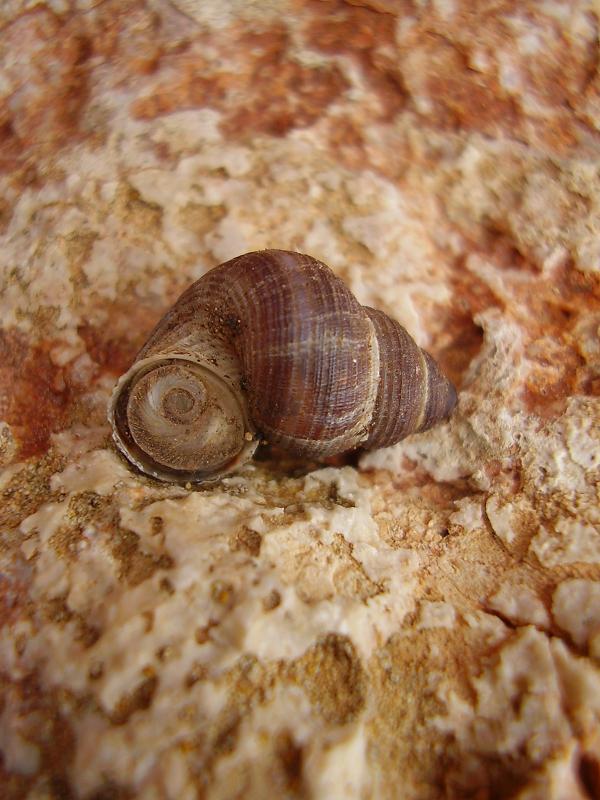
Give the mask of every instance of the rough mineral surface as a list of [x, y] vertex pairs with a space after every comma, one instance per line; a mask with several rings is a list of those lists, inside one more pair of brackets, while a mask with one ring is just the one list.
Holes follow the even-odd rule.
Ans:
[[[248, 798], [581, 800], [600, 797], [600, 97], [598, 2], [585, 0], [6, 0], [0, 4], [0, 463], [0, 753], [1, 797], [172, 800]], [[264, 247], [297, 249], [328, 262], [364, 302], [394, 315], [440, 362], [461, 390], [459, 408], [449, 423], [385, 451], [323, 465], [292, 462], [268, 452], [239, 474], [209, 488], [187, 491], [141, 478], [116, 454], [105, 418], [110, 391], [159, 317], [190, 282], [229, 256]]]

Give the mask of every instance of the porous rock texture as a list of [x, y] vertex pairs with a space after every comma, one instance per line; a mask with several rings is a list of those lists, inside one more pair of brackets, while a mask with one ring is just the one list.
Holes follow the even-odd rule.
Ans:
[[[0, 519], [0, 784], [5, 798], [259, 799], [264, 798], [503, 798], [572, 800], [600, 797], [600, 140], [599, 3], [590, 0], [6, 0], [0, 4], [0, 321]], [[105, 412], [111, 389], [158, 318], [190, 282], [224, 259], [265, 246], [305, 251], [329, 264], [364, 302], [396, 317], [440, 362], [460, 388], [459, 408], [449, 423], [384, 451], [325, 464], [297, 463], [272, 452], [215, 486], [194, 490], [160, 484], [133, 473], [112, 446]]]

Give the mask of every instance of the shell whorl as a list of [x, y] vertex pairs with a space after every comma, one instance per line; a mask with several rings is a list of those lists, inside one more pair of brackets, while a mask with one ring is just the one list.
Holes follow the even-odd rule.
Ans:
[[362, 306], [329, 268], [309, 256], [286, 251], [270, 250], [246, 254], [216, 267], [187, 289], [155, 328], [130, 369], [115, 388], [109, 414], [116, 444], [139, 469], [161, 479], [179, 482], [212, 480], [230, 472], [253, 455], [259, 434], [298, 455], [320, 458], [363, 446], [369, 449], [390, 445], [447, 417], [456, 403], [456, 392], [429, 355], [421, 350], [401, 326], [381, 312]]
[[[457, 397], [455, 387], [443, 374], [429, 353], [421, 349], [400, 324], [382, 312], [368, 307], [364, 307], [375, 328], [380, 350], [381, 364], [376, 402], [368, 438], [364, 444], [365, 449], [375, 449], [397, 443], [408, 435], [426, 430], [449, 416], [456, 405]], [[396, 414], [385, 413], [388, 408], [395, 408]]]

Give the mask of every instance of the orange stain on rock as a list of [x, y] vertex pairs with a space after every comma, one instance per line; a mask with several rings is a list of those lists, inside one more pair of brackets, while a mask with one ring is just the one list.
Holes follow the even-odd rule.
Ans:
[[89, 71], [87, 63], [92, 51], [91, 40], [81, 31], [68, 30], [62, 19], [43, 6], [23, 14], [3, 30], [0, 57], [4, 78], [12, 90], [0, 103], [0, 138], [1, 148], [0, 169], [13, 169], [24, 162], [28, 153], [44, 154], [53, 151], [77, 135], [80, 118], [89, 96]]
[[85, 115], [90, 110], [94, 83], [99, 79], [118, 89], [124, 86], [135, 90], [137, 84], [156, 69], [162, 53], [160, 15], [145, 8], [144, 0], [130, 0], [125, 10], [120, 0], [106, 0], [90, 13], [57, 14], [42, 4], [19, 15], [3, 29], [0, 44], [0, 66], [7, 89], [0, 101], [0, 171], [24, 172], [21, 183], [32, 183], [33, 164], [80, 139], [91, 139], [103, 136], [103, 119], [92, 110], [92, 119], [86, 120]]
[[71, 396], [71, 391], [64, 379], [64, 372], [52, 363], [49, 353], [54, 343], [42, 343], [30, 347], [20, 333], [0, 330], [0, 417], [10, 425], [18, 444], [17, 458], [23, 458], [44, 453], [48, 449], [51, 433], [61, 429], [66, 423]]
[[404, 40], [401, 52], [401, 59], [411, 93], [427, 104], [428, 110], [425, 115], [428, 124], [444, 129], [474, 131], [490, 134], [497, 134], [506, 129], [514, 130], [519, 128], [519, 112], [512, 98], [506, 94], [493, 75], [475, 71], [469, 65], [468, 53], [464, 51], [453, 42], [430, 32], [416, 31], [413, 36]]
[[575, 395], [598, 395], [600, 387], [595, 380], [596, 373], [578, 346], [573, 330], [581, 320], [594, 313], [600, 313], [600, 277], [580, 272], [567, 263], [551, 281], [541, 281], [533, 287], [518, 286], [518, 295], [522, 310], [519, 315], [530, 336], [525, 352], [530, 368], [522, 394], [522, 399], [527, 410], [537, 413], [543, 417], [553, 417], [563, 412], [568, 398]]
[[509, 256], [505, 242], [492, 241], [487, 255], [502, 272], [502, 296], [497, 295], [481, 278], [466, 269], [459, 258], [449, 282], [453, 288], [453, 295], [460, 300], [454, 308], [442, 307], [439, 311], [448, 345], [441, 342], [431, 350], [452, 379], [456, 382], [478, 351], [483, 342], [483, 332], [472, 319], [487, 308], [499, 307], [506, 318], [511, 319], [522, 328], [524, 342], [523, 357], [527, 374], [518, 398], [513, 398], [528, 412], [550, 420], [563, 413], [569, 397], [576, 395], [598, 395], [600, 386], [596, 381], [594, 368], [580, 349], [573, 329], [592, 314], [600, 314], [600, 277], [577, 271], [570, 262], [560, 267], [550, 279], [537, 274], [538, 269], [522, 256], [514, 260], [511, 268], [504, 262]]
[[86, 413], [79, 404], [79, 398], [94, 387], [98, 379], [107, 375], [115, 379], [129, 368], [139, 348], [156, 321], [158, 315], [145, 308], [132, 313], [130, 309], [122, 308], [114, 311], [111, 325], [82, 324], [76, 331], [85, 344], [84, 354], [90, 358], [85, 376], [78, 374], [77, 358], [60, 367], [53, 361], [52, 352], [63, 345], [60, 340], [45, 340], [30, 343], [23, 334], [12, 330], [0, 330], [0, 420], [7, 422], [17, 443], [16, 459], [42, 454], [48, 450], [51, 434], [66, 428]]
[[[364, 79], [373, 97], [377, 99], [379, 108], [375, 115], [376, 119], [390, 121], [406, 104], [407, 92], [399, 66], [395, 38], [395, 17], [391, 14], [365, 6], [349, 5], [343, 2], [334, 4], [334, 10], [323, 15], [321, 2], [312, 2], [307, 5], [314, 10], [314, 16], [305, 30], [306, 46], [329, 55], [340, 55], [350, 57], [358, 63]], [[396, 13], [400, 14], [407, 3], [396, 4]]]
[[118, 377], [126, 371], [133, 361], [138, 348], [129, 340], [120, 336], [113, 336], [100, 328], [85, 324], [78, 327], [77, 332], [85, 343], [87, 352], [94, 363], [98, 365], [102, 372]]
[[[332, 119], [329, 145], [336, 156], [353, 168], [370, 166], [394, 177], [401, 173], [403, 158], [390, 155], [390, 142], [363, 147], [363, 129], [396, 121], [403, 114], [416, 115], [426, 127], [516, 137], [549, 151], [564, 154], [577, 147], [586, 124], [586, 103], [595, 103], [597, 46], [567, 43], [559, 23], [537, 9], [535, 3], [524, 3], [519, 12], [541, 44], [537, 50], [508, 46], [515, 38], [512, 2], [475, 12], [471, 0], [456, 0], [448, 18], [434, 8], [425, 12], [411, 0], [297, 1], [298, 21], [293, 33], [286, 22], [257, 24], [255, 31], [238, 22], [212, 31], [184, 20], [169, 4], [155, 10], [141, 0], [131, 0], [125, 9], [118, 0], [105, 0], [88, 13], [55, 14], [42, 4], [21, 14], [3, 29], [0, 62], [8, 87], [0, 104], [0, 170], [24, 171], [22, 182], [32, 182], [31, 164], [79, 138], [100, 139], [106, 134], [105, 121], [93, 105], [94, 88], [101, 85], [132, 96], [131, 113], [143, 120], [190, 108], [214, 108], [222, 114], [222, 132], [231, 139], [259, 133], [280, 136], [320, 121], [339, 99], [341, 120]], [[510, 51], [511, 69], [519, 75], [524, 95], [507, 90], [500, 78], [501, 62]], [[552, 119], [527, 114], [527, 97], [553, 110]], [[302, 50], [327, 57], [323, 63], [296, 58], [297, 42]], [[357, 74], [361, 86], [355, 98], [346, 94]], [[466, 37], [464, 32], [477, 29], [476, 41]], [[359, 68], [356, 72], [345, 69], [350, 60]]]
[[275, 26], [261, 32], [248, 32], [235, 25], [222, 37], [212, 42], [213, 48], [223, 47], [222, 59], [215, 53], [208, 59], [200, 46], [175, 55], [170, 59], [173, 75], [168, 81], [162, 81], [134, 103], [132, 109], [135, 117], [146, 119], [188, 108], [210, 107], [223, 113], [222, 129], [231, 138], [256, 133], [283, 135], [292, 129], [308, 126], [321, 116], [329, 105], [342, 94], [348, 85], [335, 66], [306, 66], [289, 57], [290, 39], [284, 28]]

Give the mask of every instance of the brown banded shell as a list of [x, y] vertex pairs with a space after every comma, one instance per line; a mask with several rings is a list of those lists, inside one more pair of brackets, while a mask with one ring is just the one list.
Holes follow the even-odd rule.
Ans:
[[229, 473], [252, 457], [260, 435], [296, 454], [319, 458], [361, 447], [373, 449], [393, 444], [412, 433], [424, 430], [449, 416], [456, 402], [456, 392], [430, 356], [418, 347], [403, 327], [380, 311], [361, 306], [344, 284], [325, 265], [308, 256], [288, 251], [269, 250], [245, 254], [213, 269], [187, 289], [155, 328], [130, 369], [119, 381], [111, 401], [109, 416], [118, 448], [143, 472], [164, 480], [181, 483], [214, 480]]

